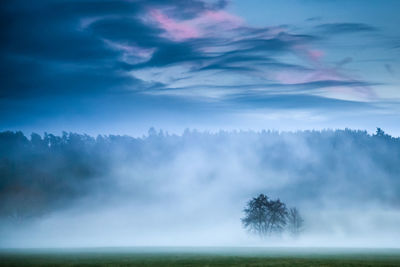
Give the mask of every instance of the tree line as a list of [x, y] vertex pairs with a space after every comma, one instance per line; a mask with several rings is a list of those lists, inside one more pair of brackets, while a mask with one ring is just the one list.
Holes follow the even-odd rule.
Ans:
[[[205, 178], [213, 179], [226, 168], [224, 161], [234, 155], [236, 164], [242, 164], [248, 176], [262, 180], [265, 173], [283, 171], [291, 180], [284, 191], [272, 193], [286, 199], [293, 197], [284, 192], [293, 192], [294, 188], [298, 188], [296, 197], [304, 199], [311, 195], [318, 197], [332, 187], [338, 184], [338, 179], [347, 184], [339, 188], [342, 197], [336, 201], [349, 201], [345, 197], [350, 195], [361, 199], [375, 201], [384, 201], [393, 205], [400, 205], [398, 173], [400, 173], [400, 138], [395, 138], [387, 134], [380, 128], [372, 136], [365, 131], [339, 130], [285, 132], [269, 131], [239, 131], [210, 133], [186, 130], [181, 136], [151, 129], [147, 135], [140, 137], [109, 135], [101, 135], [94, 137], [84, 134], [70, 133], [65, 132], [60, 135], [31, 133], [30, 138], [21, 132], [5, 131], [0, 133], [0, 219], [11, 218], [18, 220], [40, 216], [68, 206], [77, 200], [94, 192], [110, 196], [116, 184], [114, 179], [116, 166], [132, 166], [132, 174], [138, 169], [151, 171], [159, 169], [164, 171], [163, 166], [169, 166], [174, 159], [179, 158], [184, 164], [191, 165], [190, 159], [181, 156], [190, 151], [201, 152], [210, 169]], [[268, 233], [272, 229], [281, 229], [282, 225], [275, 224], [261, 230]], [[280, 207], [281, 203], [268, 201], [270, 207]], [[207, 161], [210, 155], [222, 160], [211, 162]], [[361, 185], [369, 188], [355, 191], [351, 189]], [[286, 209], [289, 215], [293, 211]], [[178, 169], [175, 174], [181, 175]]]

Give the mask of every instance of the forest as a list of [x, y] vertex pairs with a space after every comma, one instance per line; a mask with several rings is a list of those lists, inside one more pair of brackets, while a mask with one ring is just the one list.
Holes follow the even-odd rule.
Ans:
[[[312, 203], [323, 204], [324, 199], [335, 199], [336, 204], [346, 203], [347, 207], [357, 203], [380, 203], [394, 207], [400, 207], [400, 197], [396, 192], [400, 192], [400, 138], [394, 138], [379, 128], [373, 136], [364, 131], [338, 130], [284, 132], [268, 131], [254, 132], [250, 131], [209, 133], [187, 130], [181, 135], [169, 134], [151, 128], [147, 135], [135, 138], [127, 136], [101, 135], [94, 137], [82, 134], [64, 132], [61, 136], [46, 133], [42, 136], [33, 132], [29, 138], [21, 132], [4, 131], [0, 133], [0, 217], [2, 221], [22, 221], [44, 215], [70, 206], [80, 199], [95, 195], [102, 196], [103, 202], [116, 194], [121, 195], [123, 191], [131, 198], [141, 198], [143, 194], [161, 194], [159, 188], [172, 179], [179, 182], [167, 192], [179, 191], [179, 183], [191, 183], [196, 184], [197, 180], [205, 181], [205, 187], [215, 188], [218, 180], [229, 180], [232, 184], [242, 184], [243, 199], [251, 197], [254, 193], [263, 191], [295, 203]], [[154, 185], [158, 181], [162, 181], [160, 185]]]

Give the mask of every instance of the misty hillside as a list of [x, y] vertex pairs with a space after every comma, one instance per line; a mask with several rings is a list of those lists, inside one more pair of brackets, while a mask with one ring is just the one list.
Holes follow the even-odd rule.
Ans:
[[256, 193], [263, 191], [291, 202], [314, 206], [324, 206], [329, 199], [330, 205], [361, 206], [371, 204], [378, 204], [393, 208], [400, 207], [400, 138], [394, 138], [379, 129], [376, 134], [370, 135], [365, 131], [341, 130], [285, 132], [264, 131], [260, 132], [229, 132], [205, 133], [194, 131], [186, 131], [181, 136], [165, 134], [150, 128], [148, 136], [137, 138], [125, 136], [102, 136], [94, 137], [73, 133], [63, 133], [62, 137], [44, 133], [44, 137], [34, 133], [28, 138], [21, 132], [0, 132], [0, 215], [3, 220], [18, 220], [39, 217], [60, 209], [67, 208], [81, 199], [96, 197], [97, 201], [106, 203], [122, 196], [139, 201], [146, 198], [159, 199], [188, 195], [195, 197], [211, 194], [220, 195], [221, 202], [234, 197], [239, 200], [244, 200]]

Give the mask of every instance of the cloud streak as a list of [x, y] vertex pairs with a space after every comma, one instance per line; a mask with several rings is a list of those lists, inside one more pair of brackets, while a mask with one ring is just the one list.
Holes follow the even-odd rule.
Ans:
[[[133, 2], [119, 1], [114, 2], [98, 0], [99, 1], [65, 1], [51, 2], [43, 1], [36, 5], [23, 7], [17, 2], [7, 4], [2, 9], [3, 17], [12, 18], [11, 23], [5, 27], [6, 41], [2, 44], [3, 70], [10, 66], [6, 73], [6, 87], [2, 92], [2, 97], [13, 97], [31, 94], [52, 94], [88, 91], [98, 93], [122, 90], [145, 91], [151, 83], [161, 83], [155, 79], [146, 80], [145, 75], [137, 76], [134, 72], [151, 73], [154, 67], [168, 74], [168, 67], [181, 66], [181, 78], [189, 79], [191, 84], [202, 83], [196, 76], [202, 76], [202, 72], [206, 72], [209, 79], [217, 80], [221, 71], [233, 76], [239, 73], [249, 79], [258, 79], [271, 86], [278, 84], [299, 84], [314, 83], [313, 89], [318, 81], [334, 80], [343, 82], [343, 90], [351, 93], [358, 90], [354, 86], [355, 82], [349, 77], [332, 70], [323, 63], [324, 51], [313, 48], [315, 40], [320, 37], [293, 33], [286, 27], [254, 27], [247, 25], [243, 19], [225, 10], [226, 2], [180, 1], [137, 1]], [[370, 31], [374, 28], [361, 24], [324, 24], [317, 27], [329, 31]], [[292, 57], [301, 68], [309, 70], [300, 78], [296, 78], [297, 74], [280, 56]], [[23, 69], [25, 73], [32, 73], [32, 77], [26, 76], [23, 83], [17, 81]], [[175, 87], [174, 83], [162, 83], [166, 89]], [[51, 82], [62, 79], [63, 83]], [[324, 86], [316, 89], [323, 90]], [[371, 91], [367, 85], [365, 89]]]
[[321, 24], [315, 27], [317, 28], [317, 29], [322, 31], [327, 34], [349, 34], [354, 33], [373, 32], [377, 32], [378, 30], [377, 28], [367, 24], [359, 23], [329, 23], [327, 24]]

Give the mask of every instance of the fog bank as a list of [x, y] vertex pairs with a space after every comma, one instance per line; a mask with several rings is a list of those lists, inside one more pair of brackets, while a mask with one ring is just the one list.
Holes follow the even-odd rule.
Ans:
[[[28, 139], [21, 132], [0, 132], [0, 247], [50, 247], [127, 246], [343, 246], [368, 247], [399, 247], [400, 228], [400, 139], [391, 137], [380, 130], [373, 136], [364, 131], [342, 130], [283, 132], [266, 131], [258, 132], [220, 132], [214, 134], [187, 130], [181, 135], [170, 135], [150, 128], [148, 135], [138, 138], [123, 136], [99, 136], [95, 138], [85, 135], [65, 133], [61, 136], [32, 134]], [[244, 207], [248, 200], [261, 192], [274, 199], [279, 198], [290, 207], [297, 207], [305, 220], [304, 231], [297, 239], [285, 234], [262, 239], [248, 234], [241, 225]]]

